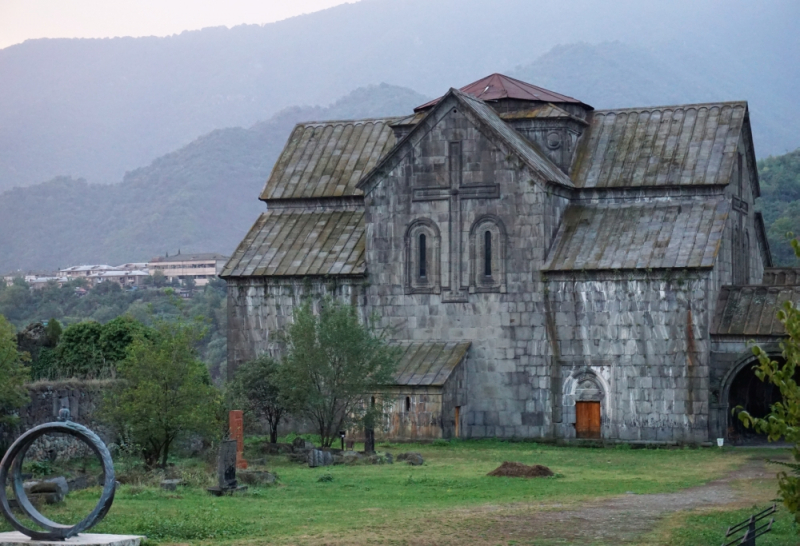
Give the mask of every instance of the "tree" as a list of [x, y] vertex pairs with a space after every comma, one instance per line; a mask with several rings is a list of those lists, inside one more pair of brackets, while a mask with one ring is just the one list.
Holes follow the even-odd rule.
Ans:
[[362, 422], [371, 410], [366, 398], [390, 383], [400, 356], [399, 349], [388, 346], [384, 335], [375, 328], [374, 321], [360, 322], [355, 307], [327, 298], [322, 301], [319, 314], [315, 316], [308, 302], [295, 310], [293, 323], [287, 330], [287, 352], [280, 369], [280, 385], [290, 411], [304, 415], [317, 425], [323, 446], [329, 447], [340, 431]]
[[6, 425], [13, 424], [17, 421], [16, 410], [26, 404], [29, 400], [28, 394], [24, 384], [28, 377], [28, 371], [24, 364], [25, 354], [20, 352], [17, 347], [15, 330], [12, 324], [8, 322], [4, 316], [0, 315], [0, 425]]
[[152, 274], [153, 285], [158, 288], [166, 286], [168, 282], [166, 277], [161, 270], [157, 270]]
[[249, 414], [267, 421], [270, 429], [270, 443], [276, 443], [279, 423], [286, 410], [280, 391], [278, 381], [279, 363], [265, 354], [257, 359], [243, 363], [237, 370], [230, 387], [231, 402], [240, 406]]
[[45, 328], [46, 335], [47, 339], [47, 347], [51, 348], [55, 348], [57, 345], [63, 332], [63, 329], [60, 323], [55, 318], [51, 318], [48, 322]]
[[103, 332], [103, 325], [94, 321], [85, 321], [67, 326], [60, 337], [60, 342], [56, 350], [57, 367], [59, 375], [66, 377], [98, 377], [108, 371], [107, 363], [100, 345], [100, 338]]
[[135, 443], [140, 446], [143, 459], [147, 467], [166, 466], [170, 448], [179, 436], [193, 433], [208, 436], [218, 433], [221, 398], [219, 392], [211, 383], [207, 368], [196, 357], [195, 346], [203, 333], [198, 327], [179, 321], [171, 322], [157, 321], [148, 336], [140, 332], [136, 334], [124, 360], [118, 366], [119, 382], [104, 400], [100, 414], [119, 429], [129, 432]]
[[196, 286], [196, 282], [194, 278], [190, 276], [187, 276], [183, 278], [182, 282], [182, 286], [187, 289], [192, 290], [197, 287]]
[[[756, 345], [752, 350], [758, 358], [758, 363], [755, 368], [755, 374], [761, 381], [769, 381], [780, 389], [782, 400], [772, 405], [770, 413], [763, 418], [756, 418], [740, 408], [735, 408], [741, 421], [747, 426], [767, 435], [771, 441], [782, 439], [794, 445], [791, 450], [793, 463], [776, 462], [790, 469], [791, 475], [784, 472], [778, 473], [779, 490], [785, 506], [795, 516], [795, 520], [800, 524], [800, 387], [795, 380], [795, 373], [800, 363], [800, 308], [793, 306], [791, 302], [786, 302], [778, 314], [779, 321], [784, 324], [787, 336], [781, 343], [782, 355], [785, 361], [782, 365], [771, 359], [765, 351]], [[800, 241], [794, 238], [791, 242], [795, 255], [800, 259]]]

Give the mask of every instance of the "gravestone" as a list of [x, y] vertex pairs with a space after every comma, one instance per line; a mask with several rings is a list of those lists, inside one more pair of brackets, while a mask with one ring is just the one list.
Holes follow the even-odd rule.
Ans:
[[234, 489], [237, 487], [236, 474], [237, 450], [237, 440], [229, 440], [221, 442], [218, 460], [218, 486], [223, 489]]
[[308, 466], [313, 468], [315, 467], [328, 466], [333, 464], [333, 454], [329, 451], [325, 451], [314, 449], [308, 452]]
[[218, 481], [218, 485], [207, 489], [211, 493], [217, 496], [234, 491], [247, 489], [238, 485], [236, 475], [237, 451], [237, 444], [236, 440], [221, 441], [217, 463]]
[[236, 469], [246, 469], [248, 465], [243, 456], [244, 446], [243, 413], [241, 410], [231, 410], [229, 413], [229, 434], [231, 439], [237, 441], [236, 460]]
[[365, 445], [364, 452], [368, 454], [375, 452], [375, 443], [374, 428], [365, 428]]

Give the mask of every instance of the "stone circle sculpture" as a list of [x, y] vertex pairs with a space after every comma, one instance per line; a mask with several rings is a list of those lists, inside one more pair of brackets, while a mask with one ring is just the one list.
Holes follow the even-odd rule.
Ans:
[[[89, 529], [101, 521], [112, 505], [116, 486], [114, 468], [110, 453], [101, 439], [89, 429], [79, 424], [70, 421], [69, 409], [62, 409], [59, 413], [59, 422], [51, 422], [32, 428], [20, 436], [8, 450], [0, 463], [0, 508], [7, 521], [18, 531], [36, 540], [65, 540]], [[48, 433], [61, 433], [73, 436], [87, 444], [101, 461], [103, 473], [103, 489], [100, 499], [95, 507], [86, 518], [74, 525], [63, 525], [48, 519], [35, 508], [28, 498], [23, 487], [22, 472], [22, 461], [35, 440]], [[39, 531], [25, 527], [12, 512], [4, 487], [11, 473], [11, 485], [19, 508], [29, 517], [46, 531]]]

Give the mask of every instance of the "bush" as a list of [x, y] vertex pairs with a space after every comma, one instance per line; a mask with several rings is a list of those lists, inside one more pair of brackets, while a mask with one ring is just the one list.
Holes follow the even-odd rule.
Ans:
[[133, 443], [140, 447], [145, 464], [149, 467], [158, 466], [165, 468], [170, 448], [178, 437], [192, 433], [207, 437], [217, 436], [221, 430], [220, 423], [221, 395], [211, 383], [210, 376], [204, 364], [196, 358], [195, 346], [204, 333], [194, 326], [179, 322], [162, 322], [150, 330], [135, 333], [125, 358], [118, 367], [120, 381], [103, 402], [101, 414], [119, 430], [128, 432]]

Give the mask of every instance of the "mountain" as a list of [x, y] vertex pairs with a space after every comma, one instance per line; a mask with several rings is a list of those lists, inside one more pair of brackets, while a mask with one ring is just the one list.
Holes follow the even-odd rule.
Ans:
[[671, 45], [653, 49], [632, 46], [619, 42], [606, 42], [594, 45], [583, 43], [558, 46], [530, 63], [515, 68], [510, 74], [524, 81], [534, 81], [539, 85], [580, 99], [596, 108], [620, 108], [636, 106], [653, 106], [737, 100], [749, 100], [752, 128], [756, 151], [759, 156], [785, 152], [800, 145], [800, 132], [794, 124], [786, 123], [786, 114], [791, 117], [800, 116], [800, 103], [778, 83], [767, 85], [755, 78], [742, 78], [747, 69], [734, 70], [711, 61], [702, 54], [684, 51]]
[[763, 213], [773, 258], [777, 265], [800, 267], [800, 261], [796, 257], [787, 239], [787, 234], [791, 233], [796, 237], [800, 237], [800, 149], [781, 156], [769, 157], [758, 162], [762, 194], [757, 207]]
[[[573, 94], [599, 108], [633, 97], [649, 103], [662, 96], [675, 103], [689, 100], [750, 99], [756, 130], [767, 136], [756, 147], [761, 156], [785, 152], [800, 145], [800, 127], [786, 122], [799, 114], [794, 91], [800, 87], [800, 67], [792, 52], [800, 51], [800, 33], [796, 32], [800, 3], [793, 0], [704, 2], [693, 0], [617, 0], [613, 3], [594, 0], [494, 0], [365, 0], [267, 25], [209, 28], [168, 37], [32, 40], [0, 50], [0, 190], [33, 184], [64, 174], [102, 184], [119, 181], [124, 174], [217, 128], [237, 126], [247, 127], [295, 104], [326, 104], [356, 88], [383, 81], [434, 96], [492, 73], [523, 67], [528, 81]], [[591, 50], [592, 46], [611, 40], [625, 45]], [[583, 46], [549, 51], [555, 46], [583, 42]]]
[[373, 117], [405, 114], [431, 98], [404, 88], [382, 84], [358, 89], [327, 107], [297, 107], [284, 110], [270, 119], [247, 128], [229, 128], [212, 131], [174, 152], [158, 158], [149, 165], [126, 174], [121, 183], [109, 185], [91, 184], [82, 179], [59, 177], [45, 183], [10, 190], [0, 195], [0, 267], [3, 271], [58, 268], [81, 263], [119, 263], [146, 260], [166, 252], [191, 251], [231, 253], [265, 206], [257, 198], [291, 130], [298, 121]]

